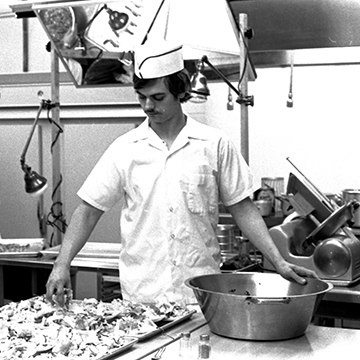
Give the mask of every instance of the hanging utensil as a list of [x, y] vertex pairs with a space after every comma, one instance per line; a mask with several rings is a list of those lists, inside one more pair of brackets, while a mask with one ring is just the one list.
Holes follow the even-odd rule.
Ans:
[[291, 57], [290, 74], [290, 86], [287, 103], [287, 107], [291, 108], [292, 106], [293, 108], [293, 95], [292, 91], [293, 83], [293, 75], [294, 57], [294, 53], [295, 52], [291, 51]]
[[229, 86], [228, 91], [228, 95], [227, 110], [231, 111], [232, 110], [234, 109], [234, 105], [232, 96], [231, 92], [231, 88]]

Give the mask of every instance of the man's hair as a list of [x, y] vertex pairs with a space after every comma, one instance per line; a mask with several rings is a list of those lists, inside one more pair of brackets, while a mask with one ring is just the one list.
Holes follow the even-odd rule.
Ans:
[[[186, 95], [179, 99], [182, 104], [191, 98], [190, 90], [191, 92], [191, 85], [189, 73], [186, 69], [181, 70], [181, 71], [168, 75], [164, 77], [165, 84], [172, 95], [178, 99], [179, 95], [184, 93]], [[133, 79], [133, 85], [135, 90], [139, 90], [156, 82], [160, 78], [146, 79], [140, 79], [134, 72]]]

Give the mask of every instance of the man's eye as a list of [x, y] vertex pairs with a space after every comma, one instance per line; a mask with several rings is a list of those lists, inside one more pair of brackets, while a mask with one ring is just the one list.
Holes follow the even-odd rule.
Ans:
[[155, 96], [154, 99], [156, 101], [162, 101], [164, 98], [164, 96]]

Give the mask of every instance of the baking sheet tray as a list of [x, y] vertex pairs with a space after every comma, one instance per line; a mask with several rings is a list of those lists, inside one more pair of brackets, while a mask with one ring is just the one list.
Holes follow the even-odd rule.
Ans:
[[36, 257], [40, 256], [40, 250], [44, 247], [44, 243], [45, 239], [43, 238], [14, 238], [4, 239], [0, 238], [0, 257], [11, 258], [23, 258]]
[[[130, 333], [122, 337], [124, 343], [121, 347], [114, 349], [110, 349], [106, 355], [102, 355], [93, 359], [96, 360], [109, 360], [117, 356], [119, 356], [126, 351], [130, 351], [134, 344], [138, 342], [144, 341], [157, 335], [162, 334], [171, 328], [191, 318], [193, 314], [197, 313], [197, 309], [187, 309], [182, 315], [172, 318], [166, 318], [155, 323], [159, 326], [155, 329], [146, 333], [136, 335]], [[72, 302], [80, 304], [82, 303], [82, 300], [73, 299]], [[37, 298], [41, 298], [44, 296], [37, 296], [32, 298], [34, 300]], [[36, 324], [37, 327], [41, 327], [41, 324]], [[76, 360], [76, 356], [72, 359]]]
[[150, 332], [139, 335], [130, 335], [137, 338], [139, 342], [144, 341], [154, 336], [164, 332], [173, 327], [181, 323], [186, 320], [191, 319], [192, 315], [196, 313], [196, 310], [189, 310], [189, 311], [182, 315], [172, 320], [162, 320], [157, 323], [158, 324], [158, 328]]
[[[156, 322], [155, 323], [158, 327], [148, 332], [140, 334], [132, 333], [130, 332], [126, 337], [136, 338], [139, 342], [144, 341], [158, 334], [162, 333], [175, 326], [191, 318], [197, 311], [194, 309], [190, 310], [185, 311], [183, 315], [173, 318], [163, 319]], [[73, 299], [72, 302], [75, 303], [81, 303], [82, 301], [81, 300]]]
[[0, 258], [4, 257], [7, 258], [31, 258], [40, 256], [40, 252], [26, 252], [22, 251], [24, 252], [0, 252]]
[[[121, 244], [116, 243], [88, 242], [84, 246], [81, 250], [76, 256], [76, 258], [84, 258], [82, 257], [91, 258], [107, 258], [105, 259], [111, 258], [118, 259], [121, 247]], [[54, 258], [58, 256], [61, 244], [54, 247], [42, 250], [41, 251], [42, 255], [48, 258]]]
[[125, 337], [124, 339], [128, 340], [128, 342], [120, 348], [116, 350], [108, 352], [110, 353], [98, 358], [94, 359], [96, 360], [105, 360], [110, 359], [125, 352], [126, 351], [130, 350], [133, 346], [134, 344], [138, 342], [138, 339], [134, 337]]

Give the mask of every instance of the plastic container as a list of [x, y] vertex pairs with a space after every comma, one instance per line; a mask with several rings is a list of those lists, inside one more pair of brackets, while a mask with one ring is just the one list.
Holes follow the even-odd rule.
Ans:
[[211, 354], [211, 350], [210, 337], [208, 334], [202, 334], [201, 336], [200, 334], [200, 339], [198, 345], [198, 358], [199, 360], [204, 359], [209, 359]]
[[191, 334], [190, 332], [186, 332], [181, 334], [182, 335], [179, 341], [179, 358], [184, 359], [190, 359], [192, 355], [192, 351]]

